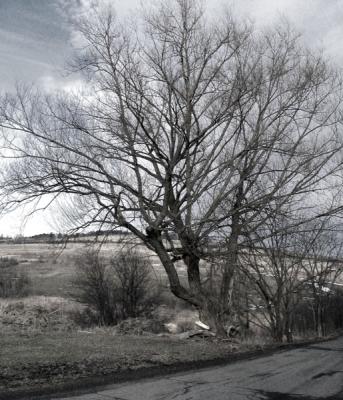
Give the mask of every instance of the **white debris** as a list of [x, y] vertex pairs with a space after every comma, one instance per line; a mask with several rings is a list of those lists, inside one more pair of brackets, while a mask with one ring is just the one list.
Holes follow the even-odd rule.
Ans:
[[171, 322], [169, 323], [164, 324], [164, 325], [168, 331], [169, 332], [174, 334], [178, 333], [178, 325], [174, 323]]
[[202, 329], [206, 330], [210, 330], [210, 327], [206, 324], [205, 324], [199, 320], [200, 321], [195, 321], [195, 324]]

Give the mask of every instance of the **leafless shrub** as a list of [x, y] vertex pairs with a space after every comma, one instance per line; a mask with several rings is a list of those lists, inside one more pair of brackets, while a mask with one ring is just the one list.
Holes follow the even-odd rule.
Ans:
[[99, 257], [98, 252], [90, 250], [78, 258], [76, 262], [77, 269], [75, 278], [73, 282], [78, 289], [77, 298], [80, 302], [89, 305], [95, 309], [99, 318], [98, 322], [102, 325], [107, 325], [114, 324], [117, 320], [117, 308], [115, 298], [114, 300], [115, 289], [113, 280], [109, 277], [108, 268], [103, 259]]
[[124, 251], [113, 257], [110, 262], [111, 273], [113, 274], [115, 291], [116, 291], [116, 301], [121, 313], [121, 319], [131, 318], [135, 318], [142, 314], [147, 313], [155, 305], [158, 295], [158, 291], [157, 286], [153, 284], [151, 273], [151, 266], [149, 261], [137, 252], [131, 251]]
[[0, 269], [4, 268], [11, 267], [18, 265], [19, 263], [17, 259], [13, 257], [0, 257]]
[[[329, 296], [323, 296], [321, 303], [321, 329], [318, 331], [318, 321], [316, 299], [312, 299], [306, 296], [306, 299], [299, 303], [295, 311], [294, 322], [294, 329], [297, 334], [303, 336], [311, 335], [314, 336], [326, 336], [343, 328], [343, 295], [342, 291], [337, 291]], [[311, 294], [309, 290], [307, 294]]]
[[98, 324], [99, 317], [98, 319], [98, 314], [95, 309], [91, 307], [86, 305], [86, 306], [80, 308], [76, 308], [69, 313], [70, 317], [71, 320], [78, 326], [82, 328], [86, 328], [94, 326]]
[[26, 272], [18, 270], [17, 266], [19, 263], [17, 259], [13, 257], [0, 257], [0, 297], [4, 298], [17, 297], [21, 297], [29, 295], [30, 280], [28, 275]]
[[150, 274], [151, 268], [150, 263], [134, 251], [123, 251], [109, 260], [109, 262], [99, 256], [98, 252], [92, 251], [88, 251], [87, 253], [79, 257], [77, 261], [77, 270], [74, 283], [78, 290], [77, 296], [79, 301], [94, 308], [98, 314], [99, 318], [98, 322], [102, 325], [112, 325], [128, 318], [135, 318], [150, 311], [153, 307], [157, 300], [158, 294], [157, 285], [154, 285]]

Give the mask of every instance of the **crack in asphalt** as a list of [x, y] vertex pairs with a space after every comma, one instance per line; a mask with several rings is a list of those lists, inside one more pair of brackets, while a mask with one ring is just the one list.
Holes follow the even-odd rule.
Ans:
[[339, 370], [337, 371], [331, 371], [320, 373], [316, 375], [313, 376], [312, 379], [319, 379], [319, 378], [328, 376], [330, 377], [340, 373], [343, 373], [343, 371]]

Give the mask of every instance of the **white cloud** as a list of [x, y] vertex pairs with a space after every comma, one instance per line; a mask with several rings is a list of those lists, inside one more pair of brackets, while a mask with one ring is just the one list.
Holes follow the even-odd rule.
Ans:
[[49, 93], [56, 91], [64, 91], [70, 93], [77, 92], [81, 90], [84, 84], [81, 78], [58, 78], [52, 75], [44, 75], [39, 79], [38, 84], [43, 90]]
[[44, 233], [53, 231], [56, 232], [56, 227], [54, 223], [51, 215], [49, 211], [41, 211], [36, 213], [29, 217], [27, 215], [27, 210], [24, 208], [19, 210], [11, 212], [0, 218], [0, 234], [7, 236], [13, 236], [20, 235], [31, 236], [40, 233]]
[[[224, 0], [205, 0], [205, 5], [211, 10], [220, 9], [220, 7], [229, 5], [237, 16], [249, 17], [254, 20], [256, 25], [260, 26], [272, 24], [285, 17], [289, 20], [296, 30], [303, 34], [305, 40], [308, 45], [324, 49], [326, 53], [340, 63], [343, 63], [343, 26], [341, 22], [343, 18], [343, 2], [340, 0], [308, 0], [304, 1], [294, 0], [231, 0], [229, 3]], [[115, 1], [111, 0], [58, 0], [60, 5], [69, 16], [74, 20], [84, 16], [90, 17], [93, 8], [101, 10], [111, 5], [118, 15], [130, 14], [132, 10], [139, 9], [142, 3], [141, 0], [128, 0], [124, 1], [120, 0]], [[75, 31], [71, 30], [71, 39], [74, 44], [79, 42]], [[145, 6], [150, 1], [144, 1]]]
[[233, 10], [239, 15], [248, 16], [254, 20], [257, 26], [268, 25], [278, 21], [283, 17], [287, 18], [297, 31], [303, 35], [305, 43], [310, 47], [321, 48], [329, 56], [339, 64], [343, 65], [343, 25], [341, 22], [343, 18], [343, 2], [339, 0], [331, 0], [330, 2], [322, 0], [308, 0], [304, 1], [294, 0], [237, 0], [232, 2]]

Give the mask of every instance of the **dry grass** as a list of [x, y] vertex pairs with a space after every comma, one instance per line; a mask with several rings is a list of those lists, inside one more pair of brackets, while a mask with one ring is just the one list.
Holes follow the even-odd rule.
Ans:
[[110, 329], [104, 330], [96, 329], [89, 333], [83, 332], [57, 333], [22, 335], [7, 335], [0, 332], [0, 348], [2, 349], [0, 361], [0, 374], [2, 378], [0, 385], [0, 390], [12, 388], [31, 387], [65, 382], [83, 377], [112, 374], [118, 371], [140, 368], [156, 365], [166, 365], [179, 362], [204, 360], [222, 357], [238, 349], [230, 343], [209, 342], [203, 340], [197, 341], [193, 340], [183, 341], [175, 339], [154, 336], [150, 337], [115, 336]]
[[0, 330], [3, 332], [16, 334], [22, 332], [40, 332], [52, 330], [59, 331], [65, 331], [74, 330], [78, 328], [76, 323], [73, 317], [77, 315], [82, 307], [81, 305], [70, 300], [59, 297], [33, 296], [20, 299], [4, 299], [0, 300]]
[[240, 340], [241, 345], [248, 347], [257, 348], [262, 348], [271, 344], [273, 340], [267, 335], [263, 335], [261, 334], [257, 335], [251, 334], [244, 337], [241, 337]]

